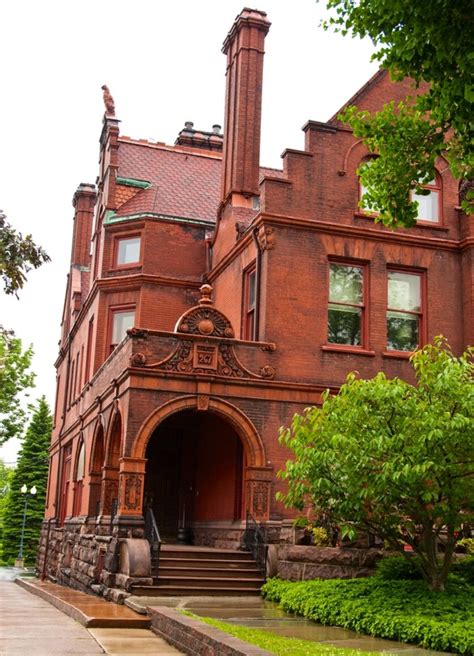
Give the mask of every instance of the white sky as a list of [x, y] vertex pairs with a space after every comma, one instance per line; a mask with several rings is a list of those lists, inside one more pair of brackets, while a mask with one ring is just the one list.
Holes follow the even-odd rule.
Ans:
[[[114, 96], [117, 116], [121, 121], [121, 134], [173, 143], [185, 120], [193, 120], [196, 129], [210, 130], [213, 123], [223, 124], [225, 59], [221, 45], [236, 16], [245, 5], [244, 0], [137, 0], [131, 1], [115, 0], [18, 0], [0, 3], [0, 111], [0, 206], [17, 229], [32, 236], [51, 256], [52, 262], [31, 273], [19, 300], [0, 294], [0, 324], [14, 329], [25, 345], [32, 343], [35, 351], [33, 370], [38, 374], [32, 398], [45, 394], [50, 406], [54, 407], [56, 355], [63, 299], [69, 261], [73, 211], [71, 199], [80, 182], [95, 182], [98, 170], [98, 142], [104, 110], [100, 86], [106, 82]], [[323, 31], [318, 25], [325, 14], [324, 4], [311, 0], [260, 0], [250, 5], [267, 12], [272, 25], [266, 40], [264, 76], [261, 155], [261, 165], [281, 167], [280, 153], [287, 147], [303, 149], [302, 125], [309, 119], [325, 121], [377, 70], [370, 62], [371, 44]], [[14, 440], [0, 450], [5, 461], [14, 460], [18, 445]]]

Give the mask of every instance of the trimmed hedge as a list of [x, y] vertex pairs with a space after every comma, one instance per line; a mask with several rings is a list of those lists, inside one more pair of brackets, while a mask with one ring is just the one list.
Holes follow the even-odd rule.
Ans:
[[474, 587], [459, 578], [449, 581], [443, 594], [429, 591], [423, 582], [418, 580], [385, 580], [378, 576], [365, 579], [341, 580], [340, 579], [293, 582], [270, 578], [262, 589], [262, 593], [268, 600], [278, 602], [283, 610], [301, 615], [322, 624], [343, 627], [373, 636], [415, 644], [427, 648], [469, 655], [474, 655]]

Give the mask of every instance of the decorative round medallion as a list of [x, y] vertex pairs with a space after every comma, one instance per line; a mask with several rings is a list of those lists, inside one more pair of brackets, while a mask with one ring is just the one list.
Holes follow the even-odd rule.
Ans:
[[215, 327], [213, 321], [207, 318], [203, 318], [197, 323], [197, 327], [200, 333], [204, 335], [209, 335], [213, 333]]

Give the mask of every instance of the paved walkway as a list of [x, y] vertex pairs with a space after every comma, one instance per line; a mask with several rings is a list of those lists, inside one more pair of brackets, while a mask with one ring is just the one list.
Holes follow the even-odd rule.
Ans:
[[[86, 628], [47, 602], [8, 579], [13, 577], [4, 574], [0, 578], [0, 656], [54, 656], [67, 656], [71, 654], [91, 655], [100, 654], [136, 656], [146, 654], [153, 654], [162, 656], [177, 655], [181, 653], [149, 630], [142, 628]], [[112, 609], [118, 606], [102, 602]]]

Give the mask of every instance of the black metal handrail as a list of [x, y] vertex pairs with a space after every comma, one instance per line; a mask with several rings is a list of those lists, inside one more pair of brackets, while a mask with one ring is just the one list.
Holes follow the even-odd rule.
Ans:
[[145, 535], [150, 544], [150, 552], [153, 563], [158, 572], [161, 545], [162, 541], [159, 532], [155, 517], [151, 506], [147, 506], [145, 512]]
[[261, 573], [266, 579], [266, 571], [268, 547], [265, 525], [259, 524], [251, 514], [247, 511], [246, 518], [246, 526], [243, 538], [243, 543], [244, 549], [252, 553], [257, 566]]

